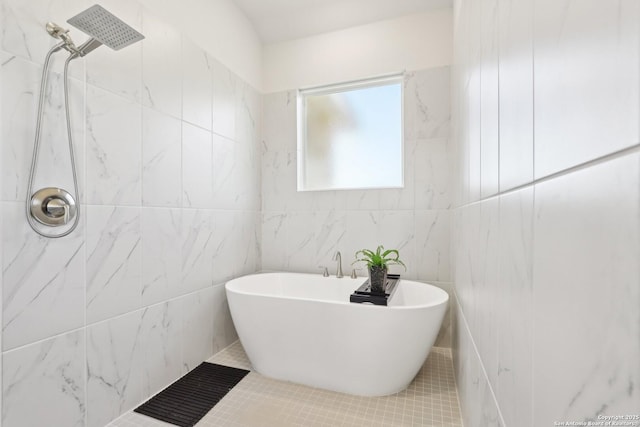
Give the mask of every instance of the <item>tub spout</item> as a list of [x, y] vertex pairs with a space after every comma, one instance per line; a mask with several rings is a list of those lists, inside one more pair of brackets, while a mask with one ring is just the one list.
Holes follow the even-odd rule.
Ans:
[[337, 261], [337, 268], [336, 277], [338, 278], [342, 278], [343, 276], [342, 268], [341, 263], [341, 255], [340, 251], [336, 251], [336, 252], [333, 258], [334, 261]]

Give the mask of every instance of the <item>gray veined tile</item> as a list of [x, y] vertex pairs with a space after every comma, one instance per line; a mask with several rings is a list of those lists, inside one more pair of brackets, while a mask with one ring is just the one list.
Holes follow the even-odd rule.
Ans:
[[140, 307], [142, 298], [141, 279], [141, 249], [140, 208], [90, 206], [86, 207], [87, 222], [87, 293], [86, 298], [87, 322], [91, 323], [118, 315]]
[[75, 331], [8, 352], [3, 353], [3, 390], [2, 403], [3, 407], [2, 422], [5, 426], [40, 425], [54, 425], [80, 427], [85, 426], [86, 407], [85, 392], [85, 360], [84, 331]]
[[142, 194], [141, 159], [142, 154], [141, 123], [141, 106], [124, 98], [89, 85], [87, 89], [86, 164], [86, 201], [90, 204], [111, 204], [140, 206]]
[[87, 327], [87, 426], [98, 427], [106, 424], [132, 408], [142, 400], [143, 394], [143, 378], [141, 371], [144, 359], [142, 353], [143, 338], [141, 334], [142, 328], [142, 311], [137, 311]]
[[4, 203], [2, 211], [3, 225], [2, 251], [4, 255], [3, 268], [3, 349], [9, 349], [52, 336], [82, 326], [84, 319], [84, 270], [85, 244], [83, 240], [84, 220], [70, 236], [58, 239], [45, 238], [38, 235], [29, 227], [24, 218], [24, 203]]

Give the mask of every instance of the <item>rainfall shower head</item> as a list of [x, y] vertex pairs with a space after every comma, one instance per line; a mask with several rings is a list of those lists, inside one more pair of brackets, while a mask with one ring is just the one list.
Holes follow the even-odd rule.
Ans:
[[69, 19], [67, 22], [89, 35], [91, 39], [78, 48], [80, 55], [83, 56], [94, 49], [103, 44], [114, 50], [119, 50], [145, 38], [144, 36], [99, 5], [97, 4]]

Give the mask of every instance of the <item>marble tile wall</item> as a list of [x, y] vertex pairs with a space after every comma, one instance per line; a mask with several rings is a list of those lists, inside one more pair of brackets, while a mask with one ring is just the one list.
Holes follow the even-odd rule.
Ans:
[[[44, 23], [51, 20], [60, 24], [93, 4], [85, 0], [0, 0], [0, 165], [0, 240], [2, 315], [2, 426], [35, 425], [102, 426], [137, 404], [236, 339], [222, 285], [227, 279], [260, 270], [260, 261], [260, 94], [187, 38], [134, 1], [100, 0], [101, 5], [147, 36], [144, 41], [115, 52], [103, 46], [70, 65], [70, 100], [80, 188], [81, 220], [77, 230], [62, 239], [46, 239], [35, 234], [25, 222], [24, 207], [42, 65], [47, 49], [55, 43], [44, 30]], [[72, 187], [64, 121], [60, 54], [53, 62], [43, 127], [43, 146], [36, 186]], [[73, 28], [70, 33], [78, 44], [86, 37]]]
[[480, 2], [454, 1], [454, 48], [452, 116], [455, 132], [451, 143], [456, 173], [452, 219], [452, 257], [456, 320], [452, 332], [456, 372], [465, 426], [547, 426], [562, 422], [598, 421], [600, 417], [638, 413], [640, 370], [640, 218], [640, 5], [633, 0], [614, 3], [543, 0], [484, 0]]
[[[327, 266], [331, 274], [335, 274], [337, 264], [331, 259], [336, 251], [341, 251], [344, 275], [350, 274], [355, 252], [363, 248], [374, 248], [381, 243], [387, 248], [398, 248], [407, 268], [406, 272], [400, 268], [397, 272], [408, 278], [437, 284], [449, 291], [451, 282], [449, 252], [452, 200], [451, 196], [450, 103], [450, 67], [440, 67], [406, 73], [404, 86], [405, 187], [401, 189], [323, 191], [297, 192], [297, 172], [296, 91], [265, 94], [263, 100], [262, 174], [262, 268], [266, 270], [281, 270], [314, 273], [320, 273], [318, 266]], [[442, 338], [436, 345], [450, 346], [447, 317]], [[366, 271], [360, 269], [359, 276], [366, 276]]]

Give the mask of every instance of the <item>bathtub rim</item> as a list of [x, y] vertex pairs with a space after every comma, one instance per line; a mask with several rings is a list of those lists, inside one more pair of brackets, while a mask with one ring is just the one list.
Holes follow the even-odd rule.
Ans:
[[[268, 294], [230, 288], [234, 283], [244, 279], [253, 278], [259, 276], [275, 276], [282, 275], [303, 276], [316, 277], [316, 274], [284, 271], [266, 271], [248, 274], [231, 279], [225, 282], [225, 291], [245, 295], [260, 297], [279, 299], [285, 299], [299, 301], [307, 301], [320, 303], [344, 305], [369, 309], [375, 309], [379, 308], [397, 310], [410, 310], [423, 309], [448, 304], [450, 297], [448, 292], [441, 288], [433, 284], [414, 280], [405, 279], [401, 279], [400, 284], [406, 282], [414, 284], [413, 286], [427, 286], [433, 289], [440, 297], [427, 303], [414, 305], [398, 305], [380, 306], [372, 304], [352, 303], [350, 301], [324, 300], [294, 296]], [[355, 283], [357, 280], [345, 277], [339, 279], [332, 276], [326, 279], [341, 280], [349, 280]], [[366, 277], [360, 276], [358, 279], [366, 280]], [[357, 289], [357, 285], [353, 290]]]

